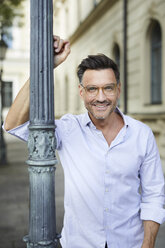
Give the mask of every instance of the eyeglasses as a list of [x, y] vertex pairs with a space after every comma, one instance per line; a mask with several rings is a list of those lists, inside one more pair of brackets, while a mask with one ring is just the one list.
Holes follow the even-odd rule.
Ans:
[[94, 97], [98, 95], [100, 89], [102, 89], [102, 93], [103, 92], [105, 96], [110, 96], [115, 95], [116, 91], [117, 85], [116, 83], [110, 83], [112, 84], [108, 84], [102, 87], [93, 86], [91, 85], [92, 86], [89, 85], [85, 87], [81, 84], [81, 85], [85, 91], [88, 96], [90, 97]]

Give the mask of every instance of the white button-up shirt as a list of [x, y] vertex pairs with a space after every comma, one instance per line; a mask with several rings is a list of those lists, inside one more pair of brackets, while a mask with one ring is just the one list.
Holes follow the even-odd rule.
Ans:
[[[164, 178], [161, 166], [159, 154], [153, 134], [149, 127], [140, 122], [122, 114], [119, 110], [115, 110], [120, 113], [124, 121], [124, 125], [109, 147], [101, 131], [97, 130], [91, 121], [87, 113], [79, 115], [66, 114], [60, 120], [56, 120], [56, 126], [57, 148], [64, 171], [65, 179], [65, 195], [64, 202], [65, 212], [61, 243], [63, 248], [104, 248], [106, 241], [109, 248], [140, 248], [142, 244], [144, 235], [142, 220], [152, 220], [156, 222], [161, 223], [165, 221], [165, 210], [163, 209], [164, 199]], [[24, 140], [28, 139], [28, 122], [21, 126], [9, 131], [9, 133], [13, 134]]]

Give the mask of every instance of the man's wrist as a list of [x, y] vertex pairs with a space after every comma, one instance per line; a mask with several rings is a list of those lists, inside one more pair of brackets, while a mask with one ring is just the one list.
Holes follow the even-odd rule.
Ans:
[[154, 240], [153, 239], [147, 240], [144, 239], [143, 243], [141, 248], [154, 248]]
[[154, 248], [154, 245], [144, 244], [143, 243], [141, 248]]

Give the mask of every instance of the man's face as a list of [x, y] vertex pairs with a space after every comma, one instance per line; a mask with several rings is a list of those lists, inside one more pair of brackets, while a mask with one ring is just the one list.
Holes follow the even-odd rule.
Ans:
[[[114, 110], [116, 108], [118, 97], [119, 99], [120, 93], [120, 84], [117, 85], [117, 83], [115, 75], [112, 69], [102, 69], [100, 70], [86, 70], [83, 76], [82, 82], [83, 86], [79, 85], [80, 91], [80, 95], [84, 102], [85, 106], [89, 113], [89, 115], [95, 119], [99, 120], [103, 120], [108, 119], [108, 118]], [[115, 88], [111, 93], [110, 85], [114, 86], [115, 84]], [[92, 91], [96, 89], [97, 89], [97, 95], [96, 92], [93, 96]], [[90, 89], [90, 92], [88, 92], [88, 89]]]

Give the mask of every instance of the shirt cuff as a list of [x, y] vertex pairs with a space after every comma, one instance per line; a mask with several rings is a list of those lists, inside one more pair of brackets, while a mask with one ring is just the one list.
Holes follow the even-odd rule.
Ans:
[[150, 207], [148, 206], [144, 206], [147, 204], [142, 203], [141, 206], [141, 211], [140, 216], [141, 220], [151, 220], [156, 222], [160, 224], [163, 224], [161, 223], [165, 222], [165, 209], [162, 207], [150, 205]]
[[28, 120], [27, 122], [26, 122], [23, 124], [15, 128], [11, 129], [8, 131], [6, 131], [4, 127], [5, 125], [4, 123], [2, 127], [4, 131], [19, 138], [20, 139], [27, 142], [29, 134], [29, 128], [28, 130], [29, 122]]

